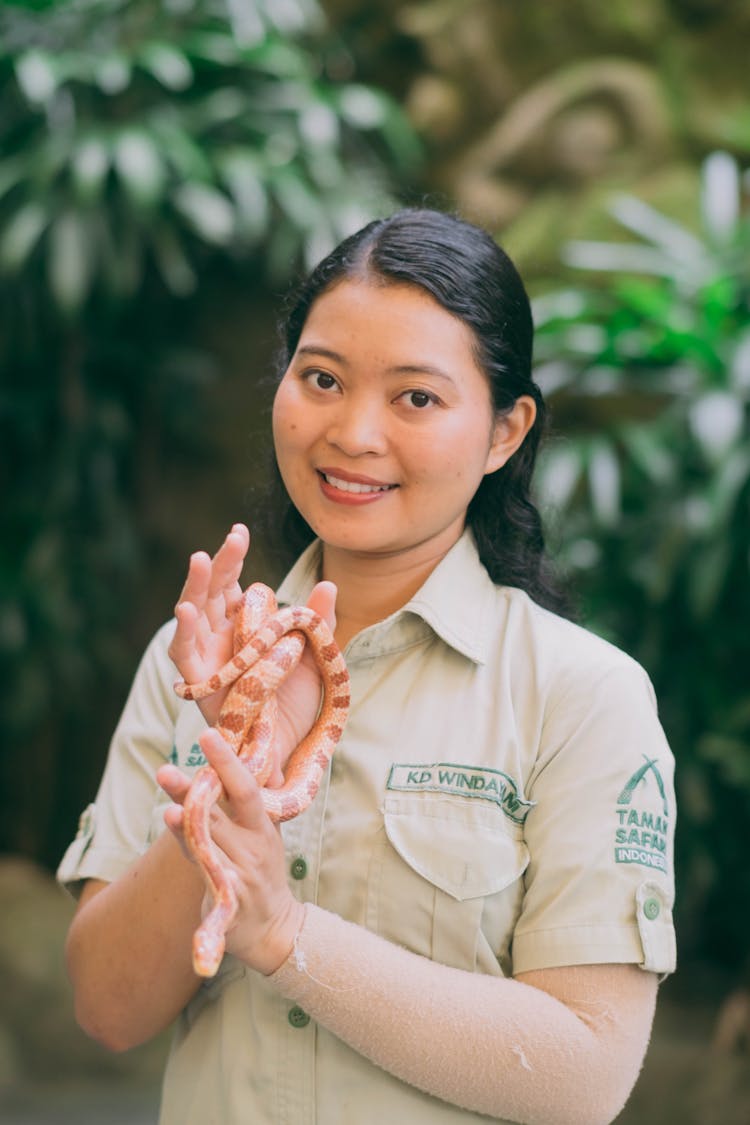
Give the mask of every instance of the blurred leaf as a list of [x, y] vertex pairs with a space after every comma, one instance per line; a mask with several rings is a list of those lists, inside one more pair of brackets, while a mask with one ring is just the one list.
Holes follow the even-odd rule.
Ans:
[[111, 53], [98, 60], [95, 69], [95, 78], [98, 85], [105, 94], [112, 96], [122, 93], [128, 88], [131, 78], [131, 67], [129, 59], [122, 53]]
[[688, 416], [692, 432], [708, 460], [717, 463], [721, 461], [730, 447], [735, 443], [743, 429], [745, 412], [742, 405], [735, 396], [727, 391], [713, 391], [698, 397], [689, 405]]
[[71, 175], [76, 196], [79, 201], [86, 204], [92, 204], [101, 198], [110, 166], [110, 148], [102, 141], [92, 136], [81, 141], [74, 150], [71, 160]]
[[192, 85], [194, 77], [192, 66], [184, 53], [172, 45], [162, 42], [153, 42], [146, 44], [139, 56], [140, 63], [153, 74], [156, 79], [167, 89], [175, 91], [184, 91]]
[[552, 445], [544, 452], [537, 474], [537, 486], [546, 504], [554, 510], [567, 508], [583, 471], [583, 459], [580, 448], [572, 441]]
[[123, 131], [117, 139], [114, 146], [113, 163], [129, 196], [138, 207], [151, 208], [163, 197], [166, 183], [166, 171], [159, 151], [151, 137], [143, 131], [131, 129]]
[[16, 70], [19, 86], [30, 103], [42, 105], [52, 97], [57, 87], [57, 79], [53, 62], [51, 58], [47, 53], [40, 50], [31, 50], [19, 57], [16, 63]]
[[706, 230], [709, 236], [719, 241], [730, 239], [736, 230], [739, 218], [740, 182], [739, 170], [735, 160], [726, 152], [715, 152], [708, 156], [703, 167], [701, 199], [701, 210]]
[[387, 106], [383, 97], [369, 87], [357, 84], [349, 84], [339, 91], [337, 99], [339, 109], [343, 117], [351, 124], [358, 128], [365, 129], [372, 129], [383, 125], [387, 116]]
[[618, 520], [621, 511], [620, 498], [620, 469], [618, 460], [612, 447], [606, 441], [594, 441], [589, 452], [587, 470], [593, 511], [596, 519], [602, 526], [611, 526]]
[[627, 195], [617, 195], [610, 204], [610, 211], [619, 222], [629, 230], [650, 242], [664, 255], [686, 265], [695, 267], [702, 265], [705, 257], [704, 243], [686, 229], [637, 198]]
[[173, 194], [174, 204], [198, 235], [208, 243], [221, 246], [228, 245], [232, 238], [235, 227], [235, 218], [233, 209], [226, 196], [217, 190], [202, 184], [194, 183], [183, 183], [176, 188]]
[[186, 296], [195, 290], [197, 283], [197, 277], [186, 252], [180, 243], [178, 236], [172, 227], [165, 224], [153, 230], [153, 246], [158, 268], [168, 289], [178, 297]]
[[88, 293], [92, 271], [90, 232], [85, 224], [75, 212], [65, 212], [53, 222], [50, 231], [49, 267], [51, 292], [61, 310], [67, 314], [77, 311], [83, 303]]
[[665, 486], [675, 481], [679, 471], [679, 466], [673, 451], [665, 443], [661, 435], [650, 426], [642, 425], [626, 425], [621, 428], [620, 436], [627, 453], [653, 484]]
[[217, 162], [220, 174], [234, 200], [237, 212], [239, 232], [246, 237], [257, 239], [267, 227], [269, 216], [268, 201], [258, 160], [244, 148], [229, 149]]
[[0, 268], [5, 272], [14, 273], [23, 267], [37, 244], [48, 223], [48, 216], [45, 207], [39, 202], [31, 201], [18, 209], [5, 224], [5, 228], [0, 236]]

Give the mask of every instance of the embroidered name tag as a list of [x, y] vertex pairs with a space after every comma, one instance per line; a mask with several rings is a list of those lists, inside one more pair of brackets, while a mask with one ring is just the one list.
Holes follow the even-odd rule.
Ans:
[[395, 764], [391, 767], [387, 783], [387, 789], [409, 792], [418, 791], [431, 791], [455, 794], [471, 798], [481, 798], [496, 803], [509, 818], [522, 825], [535, 802], [526, 800], [520, 795], [517, 783], [509, 776], [498, 770], [445, 763], [415, 765]]

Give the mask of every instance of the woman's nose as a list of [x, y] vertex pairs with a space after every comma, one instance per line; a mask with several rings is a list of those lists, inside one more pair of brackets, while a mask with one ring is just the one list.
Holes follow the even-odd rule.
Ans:
[[385, 424], [382, 409], [375, 404], [359, 400], [341, 404], [330, 424], [326, 435], [329, 443], [336, 446], [349, 456], [357, 456], [367, 453], [384, 453], [387, 443]]

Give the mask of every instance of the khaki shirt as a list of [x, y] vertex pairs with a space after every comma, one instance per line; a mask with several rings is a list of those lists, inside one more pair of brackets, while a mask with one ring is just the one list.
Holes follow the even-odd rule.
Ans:
[[[406, 607], [352, 639], [345, 653], [352, 680], [352, 711], [327, 779], [309, 810], [283, 826], [291, 886], [299, 899], [311, 901], [424, 956], [467, 971], [496, 975], [571, 964], [634, 963], [662, 975], [674, 969], [672, 838], [675, 818], [672, 757], [657, 718], [652, 689], [644, 672], [633, 660], [603, 640], [539, 607], [517, 589], [494, 586], [478, 559], [472, 536], [466, 532]], [[216, 978], [203, 984], [178, 1021], [165, 1079], [161, 1125], [245, 1125], [368, 1125], [387, 1120], [429, 1125], [486, 1119], [423, 1094], [372, 1065], [278, 994], [272, 983], [227, 956]], [[91, 877], [114, 881], [162, 830], [166, 798], [153, 781], [157, 766], [171, 759], [189, 774], [203, 763], [196, 739], [204, 723], [195, 704], [180, 702], [172, 690], [176, 672], [166, 652], [173, 624], [160, 630], [144, 656], [113, 741], [97, 801], [87, 811], [57, 874], [67, 884]], [[280, 602], [303, 604], [319, 574], [320, 545], [307, 549], [279, 590]]]

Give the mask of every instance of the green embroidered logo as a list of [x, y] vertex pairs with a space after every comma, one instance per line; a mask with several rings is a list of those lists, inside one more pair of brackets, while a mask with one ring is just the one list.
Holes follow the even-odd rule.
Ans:
[[517, 783], [509, 776], [498, 770], [444, 763], [415, 765], [395, 764], [391, 767], [386, 789], [410, 792], [419, 791], [429, 791], [456, 794], [466, 797], [489, 800], [498, 805], [509, 818], [519, 824], [523, 823], [535, 802], [526, 800], [520, 793]]
[[191, 747], [185, 764], [186, 768], [194, 768], [201, 767], [206, 764], [207, 761], [199, 744], [194, 743]]
[[[198, 743], [194, 743], [191, 747], [183, 764], [183, 768], [194, 769], [202, 766], [206, 764], [206, 759]], [[179, 753], [176, 745], [173, 745], [169, 758], [169, 763], [180, 766]]]
[[[646, 758], [643, 765], [634, 772], [618, 796], [616, 812], [618, 823], [615, 833], [615, 859], [617, 863], [635, 863], [664, 872], [668, 870], [667, 845], [669, 829], [669, 806], [664, 782], [655, 759]], [[646, 809], [639, 803], [638, 798], [647, 796], [648, 788], [655, 785], [661, 800], [662, 815]]]

